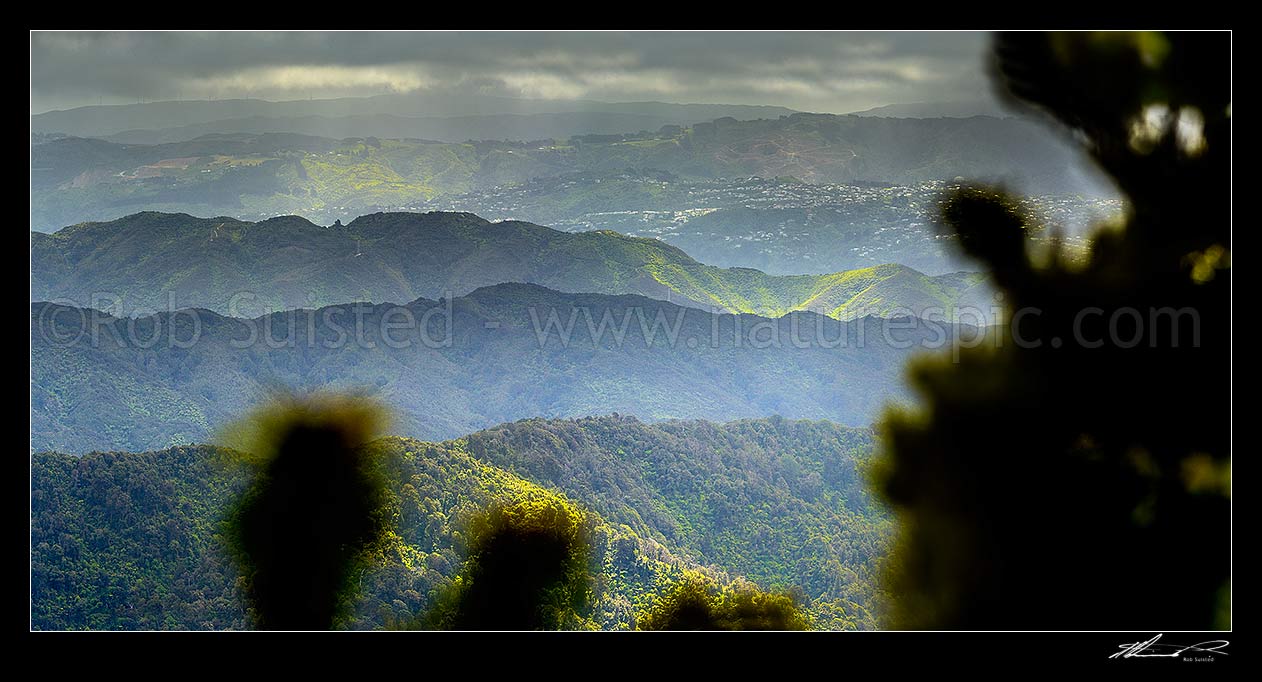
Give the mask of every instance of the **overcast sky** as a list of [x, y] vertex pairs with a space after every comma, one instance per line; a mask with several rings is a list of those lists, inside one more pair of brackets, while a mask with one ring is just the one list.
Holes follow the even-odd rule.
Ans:
[[70, 33], [36, 32], [31, 34], [31, 113], [102, 103], [218, 98], [305, 99], [389, 93], [463, 92], [550, 99], [577, 99], [782, 105], [804, 111], [844, 113], [892, 103], [990, 100], [981, 60], [988, 41], [986, 34], [953, 32], [769, 33], [628, 32], [522, 33], [308, 33], [254, 32], [216, 33]]

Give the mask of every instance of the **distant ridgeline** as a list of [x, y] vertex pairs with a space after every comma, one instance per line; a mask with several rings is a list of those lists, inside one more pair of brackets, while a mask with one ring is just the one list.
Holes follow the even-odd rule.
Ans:
[[[1027, 194], [1108, 193], [1107, 184], [1092, 176], [1081, 151], [1050, 134], [1042, 123], [1012, 118], [883, 118], [799, 113], [777, 118], [745, 121], [726, 117], [688, 127], [664, 126], [654, 132], [584, 135], [519, 142], [500, 141], [436, 142], [405, 135], [335, 139], [295, 133], [292, 126], [278, 132], [242, 133], [249, 121], [232, 121], [229, 131], [160, 144], [127, 144], [83, 137], [41, 138], [31, 149], [31, 228], [43, 231], [86, 220], [116, 218], [141, 209], [235, 216], [299, 214], [315, 217], [344, 209], [413, 206], [436, 197], [492, 188], [564, 173], [642, 168], [666, 171], [687, 179], [791, 176], [810, 183], [883, 182], [903, 185], [958, 177], [1003, 182]], [[162, 136], [129, 135], [119, 138], [130, 141], [170, 139]], [[39, 116], [41, 125], [53, 125], [49, 114]], [[500, 138], [512, 129], [495, 123]], [[339, 130], [305, 129], [339, 135]], [[364, 130], [362, 119], [349, 129]], [[68, 131], [44, 127], [47, 133]]]
[[[765, 588], [791, 592], [818, 629], [878, 628], [884, 599], [875, 586], [891, 532], [889, 514], [865, 491], [864, 474], [872, 455], [872, 432], [820, 422], [793, 422], [776, 418], [727, 423], [676, 422], [648, 425], [631, 418], [614, 416], [571, 421], [530, 419], [441, 444], [389, 437], [366, 445], [386, 457], [398, 526], [393, 544], [361, 578], [350, 628], [402, 627], [426, 611], [459, 572], [464, 553], [462, 530], [472, 514], [492, 501], [516, 501], [561, 494], [590, 509], [592, 597], [580, 628], [634, 628], [637, 614], [687, 569], [706, 571], [722, 583], [745, 576]], [[218, 629], [248, 626], [235, 566], [227, 559], [220, 534], [224, 512], [249, 481], [245, 468], [226, 451], [205, 445], [144, 453], [38, 454], [32, 457], [32, 628], [42, 629]]]
[[774, 320], [750, 315], [722, 315], [635, 295], [569, 294], [529, 284], [501, 284], [443, 301], [420, 299], [404, 305], [347, 303], [315, 310], [294, 310], [253, 318], [230, 318], [202, 309], [118, 319], [100, 311], [47, 303], [31, 304], [32, 449], [77, 452], [102, 449], [141, 451], [207, 441], [219, 426], [244, 413], [273, 390], [358, 390], [380, 399], [399, 413], [394, 433], [428, 439], [450, 438], [498, 423], [534, 416], [567, 417], [618, 412], [652, 420], [671, 418], [731, 419], [779, 414], [791, 418], [825, 419], [856, 426], [868, 426], [887, 402], [907, 399], [902, 372], [907, 357], [924, 352], [947, 353], [954, 343], [977, 340], [977, 328], [912, 318], [841, 320], [801, 311]]
[[824, 275], [774, 276], [748, 268], [719, 268], [699, 263], [681, 250], [660, 241], [604, 231], [569, 233], [519, 221], [492, 223], [469, 213], [381, 213], [363, 216], [344, 226], [322, 227], [294, 215], [253, 223], [226, 218], [197, 218], [182, 214], [140, 213], [109, 222], [76, 224], [52, 234], [32, 233], [32, 301], [58, 301], [125, 314], [196, 307], [239, 316], [360, 301], [402, 303], [421, 298], [447, 298], [503, 282], [533, 283], [566, 292], [638, 294], [707, 310], [778, 317], [794, 310], [810, 310], [846, 321], [868, 315], [956, 319], [973, 324], [993, 322], [996, 302], [981, 273], [956, 273], [931, 277], [895, 263]]

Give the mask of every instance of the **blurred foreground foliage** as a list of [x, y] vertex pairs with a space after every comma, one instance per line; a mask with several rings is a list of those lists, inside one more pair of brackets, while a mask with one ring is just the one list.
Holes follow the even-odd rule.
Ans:
[[909, 374], [925, 402], [920, 410], [892, 410], [884, 420], [885, 453], [877, 475], [902, 524], [889, 576], [896, 594], [892, 626], [921, 629], [1193, 629], [1230, 627], [1230, 490], [1231, 398], [1230, 233], [1231, 227], [1230, 34], [1023, 33], [996, 37], [993, 70], [1000, 92], [1016, 105], [1036, 108], [1068, 126], [1127, 197], [1130, 211], [1122, 227], [1097, 233], [1085, 263], [1030, 249], [1029, 226], [1000, 187], [966, 187], [949, 198], [942, 215], [964, 251], [987, 267], [1005, 296], [1009, 320], [975, 347], [913, 365]]
[[452, 586], [426, 618], [426, 625], [438, 629], [473, 630], [531, 630], [573, 628], [579, 625], [591, 592], [588, 570], [588, 520], [580, 509], [560, 497], [522, 501], [512, 505], [496, 504], [475, 518], [468, 528], [470, 543], [465, 567]]
[[387, 481], [372, 450], [360, 447], [386, 422], [385, 409], [364, 398], [319, 394], [310, 398], [281, 397], [241, 421], [234, 433], [257, 472], [253, 483], [229, 514], [227, 540], [242, 569], [256, 626], [263, 629], [306, 630], [329, 629], [349, 611], [354, 594], [348, 589], [350, 578], [374, 550], [381, 551], [397, 514], [387, 490]]
[[[357, 396], [282, 397], [241, 420], [223, 439], [235, 447], [187, 446], [151, 453], [36, 454], [32, 463], [32, 585], [35, 629], [342, 629], [349, 628], [536, 629], [633, 629], [687, 582], [702, 579], [719, 599], [715, 627], [799, 627], [793, 616], [800, 603], [816, 628], [853, 628], [854, 604], [812, 598], [803, 592], [763, 595], [747, 581], [698, 562], [691, 549], [673, 555], [656, 537], [686, 538], [650, 514], [638, 522], [636, 508], [674, 514], [669, 498], [664, 507], [638, 498], [656, 494], [649, 479], [637, 494], [608, 500], [596, 511], [564, 497], [575, 493], [588, 505], [596, 491], [550, 491], [482, 458], [506, 433], [483, 433], [476, 448], [469, 439], [436, 444], [389, 436], [350, 446], [378, 432], [387, 415]], [[595, 457], [598, 451], [577, 442], [599, 433], [601, 442], [634, 453], [679, 454], [740, 446], [747, 458], [784, 442], [816, 443], [820, 456], [866, 458], [865, 448], [831, 450], [817, 443], [821, 433], [859, 437], [859, 432], [821, 423], [753, 420], [723, 426], [688, 421], [670, 425], [670, 433], [690, 436], [686, 441], [643, 442], [632, 437], [664, 439], [663, 427], [615, 416], [580, 420], [531, 420], [511, 426], [519, 464], [545, 456], [528, 442], [547, 443], [558, 428], [575, 440], [570, 451]], [[620, 472], [623, 487], [635, 481], [631, 472]], [[748, 437], [750, 428], [763, 435], [757, 443]], [[828, 474], [852, 480], [858, 472]], [[575, 480], [576, 470], [556, 475]], [[631, 527], [606, 516], [634, 521]]]
[[683, 578], [655, 601], [652, 607], [638, 618], [638, 630], [694, 630], [717, 631], [759, 630], [807, 630], [811, 624], [789, 595], [764, 592], [747, 583], [738, 583], [726, 586], [720, 585], [703, 574], [688, 571]]

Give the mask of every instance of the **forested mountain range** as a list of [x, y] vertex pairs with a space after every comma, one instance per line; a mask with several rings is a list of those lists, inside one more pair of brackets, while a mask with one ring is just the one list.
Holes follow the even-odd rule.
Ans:
[[352, 304], [282, 312], [256, 318], [227, 318], [207, 310], [187, 310], [135, 318], [115, 318], [100, 312], [48, 303], [31, 304], [32, 449], [77, 452], [99, 449], [142, 451], [207, 440], [220, 427], [277, 389], [303, 391], [322, 389], [366, 391], [398, 410], [394, 433], [428, 439], [450, 438], [498, 423], [532, 416], [559, 417], [618, 412], [647, 419], [690, 418], [722, 420], [778, 414], [793, 418], [826, 419], [857, 426], [869, 425], [886, 402], [904, 400], [903, 365], [910, 356], [924, 352], [946, 353], [954, 338], [973, 338], [976, 329], [910, 318], [866, 318], [845, 322], [805, 311], [772, 320], [751, 315], [721, 315], [634, 295], [568, 294], [525, 283], [481, 288], [464, 297], [439, 301], [420, 299], [407, 304]]
[[[872, 453], [871, 431], [815, 422], [761, 419], [729, 423], [673, 422], [652, 425], [618, 416], [574, 420], [525, 420], [440, 444], [390, 437], [369, 444], [387, 463], [398, 527], [395, 540], [362, 578], [350, 628], [403, 627], [423, 613], [460, 570], [464, 549], [462, 532], [471, 515], [488, 503], [562, 494], [590, 509], [592, 600], [580, 628], [631, 628], [640, 612], [686, 570], [702, 570], [722, 581], [751, 577], [761, 586], [793, 594], [817, 628], [877, 628], [884, 600], [875, 586], [891, 530], [889, 515], [863, 488]], [[247, 621], [233, 566], [223, 550], [220, 523], [231, 500], [244, 489], [250, 474], [230, 452], [207, 445], [145, 453], [37, 454], [32, 458], [32, 626], [36, 629], [201, 629], [246, 627]]]
[[111, 222], [74, 225], [51, 235], [32, 233], [32, 301], [72, 301], [76, 306], [103, 308], [116, 299], [121, 312], [197, 307], [225, 314], [251, 315], [297, 307], [315, 307], [355, 301], [398, 302], [463, 295], [481, 287], [506, 282], [533, 283], [566, 292], [621, 294], [635, 293], [708, 310], [777, 317], [795, 310], [811, 310], [843, 320], [867, 315], [954, 318], [956, 308], [975, 308], [979, 314], [964, 321], [989, 322], [993, 295], [981, 275], [963, 272], [930, 277], [907, 267], [892, 264], [824, 275], [773, 276], [748, 268], [719, 268], [699, 263], [679, 249], [654, 239], [635, 238], [608, 231], [569, 233], [518, 221], [491, 223], [469, 213], [377, 214], [362, 216], [344, 226], [321, 227], [294, 215], [253, 223], [224, 218], [196, 218], [181, 214], [141, 213]]
[[286, 133], [208, 135], [189, 141], [152, 145], [124, 144], [74, 137], [53, 140], [31, 147], [32, 229], [44, 231], [86, 220], [108, 220], [144, 209], [245, 217], [297, 214], [318, 220], [334, 211], [414, 206], [439, 196], [514, 184], [541, 177], [579, 171], [606, 172], [630, 168], [663, 170], [687, 179], [791, 176], [810, 183], [873, 181], [904, 184], [957, 178], [1003, 181], [1025, 194], [1110, 193], [1077, 151], [1036, 121], [982, 117], [924, 119], [795, 114], [778, 118], [743, 121], [728, 117], [684, 127], [667, 125], [655, 131], [523, 141], [443, 142], [361, 136], [339, 140]]

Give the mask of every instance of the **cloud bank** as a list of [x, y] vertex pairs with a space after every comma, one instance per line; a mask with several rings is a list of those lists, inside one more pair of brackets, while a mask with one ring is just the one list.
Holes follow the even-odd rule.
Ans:
[[805, 111], [842, 113], [893, 103], [925, 101], [989, 101], [989, 89], [981, 67], [988, 36], [969, 32], [774, 32], [453, 32], [431, 33], [375, 32], [290, 33], [286, 32], [162, 32], [94, 33], [32, 32], [31, 37], [31, 113], [88, 105], [164, 100], [246, 98], [285, 100], [404, 93], [460, 93], [546, 99], [575, 99], [781, 105]]

